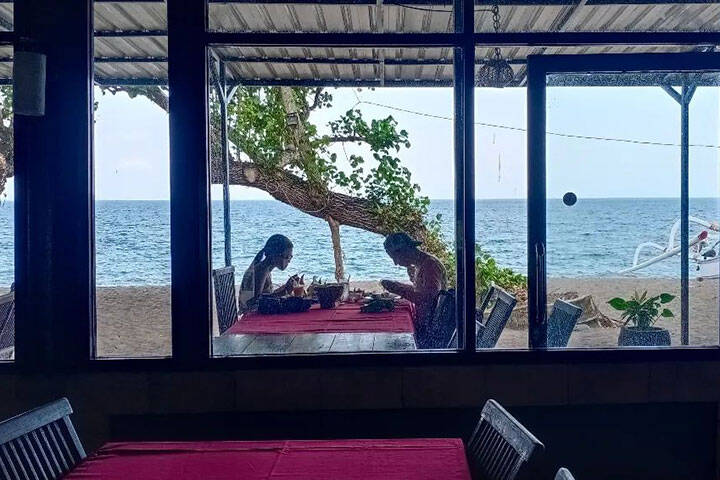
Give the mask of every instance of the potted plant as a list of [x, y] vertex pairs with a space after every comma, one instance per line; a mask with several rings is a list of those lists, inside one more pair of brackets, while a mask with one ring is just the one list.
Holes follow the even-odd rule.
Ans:
[[617, 297], [612, 299], [608, 302], [611, 307], [622, 312], [621, 317], [624, 321], [618, 340], [618, 346], [671, 346], [670, 332], [664, 328], [653, 326], [659, 317], [674, 317], [673, 312], [663, 306], [673, 300], [676, 296], [666, 293], [662, 293], [656, 296], [648, 297], [647, 290], [640, 295], [637, 291], [627, 300]]

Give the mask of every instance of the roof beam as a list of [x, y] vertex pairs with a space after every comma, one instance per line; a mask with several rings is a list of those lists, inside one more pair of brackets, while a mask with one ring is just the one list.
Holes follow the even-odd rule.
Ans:
[[97, 63], [164, 63], [168, 61], [168, 58], [164, 56], [160, 57], [95, 57], [94, 62]]
[[[370, 6], [376, 5], [376, 0], [293, 0], [289, 2], [282, 0], [207, 0], [212, 4], [280, 4], [285, 5], [289, 4], [302, 5], [347, 5]], [[626, 5], [635, 4], [639, 5], [690, 4], [707, 4], [716, 3], [716, 0], [588, 0], [587, 5]], [[571, 5], [576, 4], [578, 0], [476, 0], [474, 4], [478, 6], [507, 5], [527, 6], [558, 5]], [[445, 7], [452, 6], [452, 0], [384, 0], [384, 4], [390, 6], [410, 6]]]
[[[376, 65], [380, 63], [381, 59], [369, 58], [315, 58], [261, 57], [221, 56], [224, 61], [228, 62], [251, 63], [268, 63], [291, 64], [323, 64], [346, 65]], [[396, 65], [402, 66], [406, 65], [411, 66], [428, 65], [432, 66], [441, 65], [453, 65], [453, 58], [429, 59], [407, 59], [385, 58], [384, 64], [389, 66]], [[514, 64], [524, 64], [527, 62], [522, 59], [509, 59], [507, 63]], [[476, 59], [477, 64], [485, 63], [486, 59]]]
[[163, 37], [167, 36], [167, 31], [163, 30], [97, 30], [93, 33], [96, 38], [119, 37]]
[[[473, 35], [476, 46], [502, 47], [507, 46], [527, 47], [572, 46], [607, 46], [618, 45], [629, 46], [636, 45], [709, 46], [720, 45], [720, 32], [623, 32], [519, 32], [477, 33]], [[209, 32], [205, 35], [208, 43], [220, 46], [245, 45], [258, 47], [263, 46], [299, 46], [374, 47], [440, 47], [453, 46], [462, 42], [462, 35], [453, 33], [410, 33], [406, 34], [390, 33], [383, 34], [363, 33], [255, 33]]]

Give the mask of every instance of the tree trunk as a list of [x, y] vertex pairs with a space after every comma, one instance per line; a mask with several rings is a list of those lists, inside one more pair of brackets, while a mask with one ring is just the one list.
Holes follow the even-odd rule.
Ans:
[[342, 282], [345, 278], [343, 255], [340, 236], [340, 224], [335, 221], [330, 215], [326, 218], [330, 228], [335, 264], [335, 277], [337, 282]]

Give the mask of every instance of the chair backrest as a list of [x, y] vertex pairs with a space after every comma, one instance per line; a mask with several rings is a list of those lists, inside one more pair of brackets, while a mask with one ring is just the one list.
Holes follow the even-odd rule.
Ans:
[[565, 468], [560, 468], [557, 473], [555, 477], [555, 480], [575, 480], [573, 476], [570, 471]]
[[440, 291], [436, 300], [432, 319], [425, 332], [417, 332], [416, 339], [419, 349], [437, 349], [448, 348], [448, 345], [453, 336], [456, 329], [455, 300], [455, 289], [449, 289]]
[[0, 423], [0, 477], [16, 480], [59, 479], [87, 456], [68, 416], [73, 412], [67, 399], [64, 398], [11, 418]]
[[547, 346], [557, 348], [566, 347], [577, 322], [583, 312], [583, 309], [562, 300], [557, 299], [554, 303], [550, 317], [548, 318], [547, 333]]
[[530, 432], [495, 401], [491, 399], [486, 402], [480, 420], [467, 445], [467, 454], [472, 478], [486, 480], [511, 480], [515, 479], [526, 470], [529, 463], [544, 450], [543, 444]]
[[14, 346], [15, 324], [15, 305], [14, 292], [12, 292], [0, 296], [0, 350]]
[[477, 348], [494, 348], [502, 332], [506, 325], [517, 302], [515, 298], [501, 288], [495, 286], [490, 293], [496, 294], [496, 300], [490, 314], [482, 325], [482, 328], [478, 328], [477, 343]]
[[215, 293], [215, 299], [219, 330], [221, 335], [236, 322], [238, 318], [238, 308], [236, 298], [234, 266], [212, 270]]

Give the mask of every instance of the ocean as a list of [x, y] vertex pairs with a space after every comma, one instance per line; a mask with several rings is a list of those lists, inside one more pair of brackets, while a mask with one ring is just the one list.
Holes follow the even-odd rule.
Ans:
[[[581, 199], [572, 208], [555, 199], [548, 201], [548, 226], [547, 265], [548, 275], [562, 277], [613, 276], [621, 269], [631, 265], [636, 245], [651, 240], [665, 245], [672, 222], [679, 217], [680, 202], [676, 199]], [[96, 282], [98, 286], [165, 285], [170, 284], [170, 250], [169, 201], [96, 201]], [[283, 233], [294, 241], [294, 257], [286, 273], [304, 273], [308, 279], [315, 275], [329, 280], [333, 277], [334, 265], [328, 226], [322, 221], [275, 201], [232, 201], [231, 206], [233, 263], [239, 271], [243, 271], [271, 233]], [[526, 272], [526, 204], [524, 200], [479, 200], [476, 204], [476, 241], [502, 265], [522, 273]], [[342, 226], [341, 233], [345, 257], [345, 267], [352, 280], [372, 280], [385, 278], [406, 279], [404, 270], [395, 266], [385, 253], [380, 235]], [[13, 280], [13, 202], [0, 204], [0, 286], [8, 286]], [[212, 205], [212, 261], [215, 268], [224, 266], [222, 202], [214, 201]], [[452, 200], [434, 200], [431, 205], [431, 215], [441, 214], [443, 234], [449, 242], [454, 239], [454, 209]], [[718, 199], [695, 198], [690, 200], [690, 214], [708, 220], [720, 219]], [[679, 277], [679, 256], [642, 270], [637, 276]], [[276, 274], [276, 282], [283, 278], [285, 274]], [[699, 230], [691, 225], [691, 234]]]

